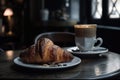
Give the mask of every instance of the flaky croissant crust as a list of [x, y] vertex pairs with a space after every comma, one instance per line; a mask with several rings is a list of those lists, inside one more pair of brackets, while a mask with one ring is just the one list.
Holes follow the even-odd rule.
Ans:
[[37, 42], [37, 43], [32, 45], [26, 49], [24, 51], [20, 53], [20, 57], [23, 62], [30, 63], [37, 63], [41, 64], [45, 63], [49, 64], [50, 63], [56, 63], [67, 62], [72, 60], [74, 56], [70, 53], [58, 46], [53, 43], [50, 39], [46, 38], [40, 38]]

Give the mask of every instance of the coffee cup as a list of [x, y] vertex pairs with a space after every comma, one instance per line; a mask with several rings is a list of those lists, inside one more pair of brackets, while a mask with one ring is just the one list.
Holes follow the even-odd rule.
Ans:
[[[96, 38], [97, 24], [76, 24], [75, 26], [74, 24], [75, 38], [75, 43], [77, 47], [78, 47], [80, 51], [87, 51], [95, 49], [93, 48], [100, 47], [102, 45], [103, 41], [103, 39], [99, 37], [97, 38]], [[98, 43], [96, 46], [95, 43]], [[99, 44], [98, 42], [99, 40]]]

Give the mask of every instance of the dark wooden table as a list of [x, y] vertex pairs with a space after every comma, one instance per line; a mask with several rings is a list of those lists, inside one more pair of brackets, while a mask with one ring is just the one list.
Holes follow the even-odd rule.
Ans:
[[12, 51], [14, 50], [10, 50], [3, 53], [1, 53], [0, 56], [0, 79], [102, 79], [106, 78], [111, 79], [120, 79], [120, 54], [119, 54], [112, 52], [105, 53], [101, 56], [97, 56], [86, 58], [81, 58], [81, 63], [78, 65], [70, 68], [54, 70], [49, 70], [33, 69], [29, 68], [21, 67], [15, 64], [14, 65], [13, 59], [19, 56], [20, 50]]

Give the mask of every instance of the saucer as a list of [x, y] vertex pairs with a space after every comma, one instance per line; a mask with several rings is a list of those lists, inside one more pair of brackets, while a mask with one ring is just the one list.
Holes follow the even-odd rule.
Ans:
[[14, 63], [20, 66], [28, 68], [39, 69], [51, 70], [52, 68], [52, 70], [55, 69], [60, 69], [72, 67], [77, 65], [81, 63], [81, 59], [78, 57], [74, 56], [73, 60], [69, 62], [66, 62], [53, 65], [46, 65], [48, 66], [37, 64], [31, 64], [25, 63], [21, 61], [20, 57], [16, 57], [14, 60]]
[[108, 51], [108, 49], [103, 47], [97, 47], [92, 50], [86, 51], [80, 51], [78, 47], [74, 46], [75, 47], [70, 47], [66, 48], [66, 50], [74, 54], [90, 54], [88, 55], [95, 54], [93, 55], [98, 54], [109, 52]]

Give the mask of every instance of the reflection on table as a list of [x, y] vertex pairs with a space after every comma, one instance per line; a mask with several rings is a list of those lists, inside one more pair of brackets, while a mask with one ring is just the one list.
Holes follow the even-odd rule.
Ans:
[[98, 56], [84, 57], [80, 57], [81, 61], [82, 62], [78, 65], [73, 67], [63, 69], [47, 70], [35, 69], [22, 67], [15, 64], [14, 64], [13, 60], [17, 57], [18, 57], [21, 50], [17, 50], [15, 51], [11, 50], [9, 51], [4, 52], [6, 53], [1, 53], [0, 56], [0, 79], [96, 79], [109, 78], [114, 78], [114, 79], [118, 78], [120, 79], [118, 76], [120, 73], [120, 54], [119, 54], [112, 52], [108, 52], [101, 55], [103, 56]]

